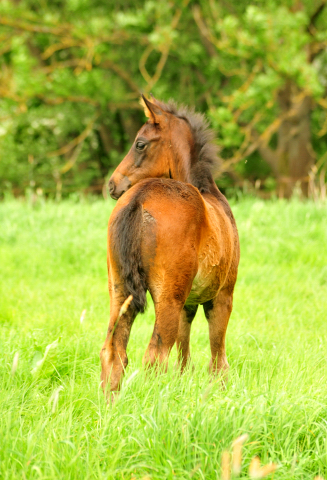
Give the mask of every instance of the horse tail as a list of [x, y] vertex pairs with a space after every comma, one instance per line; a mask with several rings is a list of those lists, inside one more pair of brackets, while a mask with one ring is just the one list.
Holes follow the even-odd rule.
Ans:
[[123, 281], [124, 293], [126, 299], [131, 294], [133, 298], [130, 306], [138, 313], [144, 313], [146, 306], [146, 294], [147, 290], [146, 275], [144, 268], [142, 264], [141, 250], [143, 215], [143, 209], [141, 201], [135, 196], [130, 203], [121, 209], [118, 213], [111, 227], [110, 238], [110, 247], [113, 251], [119, 271], [120, 277]]

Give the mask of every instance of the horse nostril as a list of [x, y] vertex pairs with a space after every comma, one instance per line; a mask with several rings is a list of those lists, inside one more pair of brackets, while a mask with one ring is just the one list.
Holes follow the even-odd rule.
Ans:
[[114, 192], [115, 188], [114, 182], [112, 180], [110, 181], [109, 182], [108, 186], [110, 194]]

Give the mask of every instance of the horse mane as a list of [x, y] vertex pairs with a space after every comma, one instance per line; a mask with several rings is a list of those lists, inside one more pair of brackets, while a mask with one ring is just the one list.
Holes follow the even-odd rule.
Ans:
[[152, 101], [163, 110], [168, 113], [172, 114], [178, 118], [185, 120], [188, 124], [192, 133], [195, 147], [190, 167], [191, 183], [198, 188], [201, 193], [213, 193], [212, 189], [214, 182], [214, 178], [217, 174], [221, 165], [221, 160], [218, 156], [218, 146], [213, 143], [214, 139], [214, 133], [209, 127], [209, 123], [203, 114], [197, 113], [191, 108], [182, 105], [178, 106], [175, 101], [170, 100], [166, 103], [160, 101], [152, 97]]

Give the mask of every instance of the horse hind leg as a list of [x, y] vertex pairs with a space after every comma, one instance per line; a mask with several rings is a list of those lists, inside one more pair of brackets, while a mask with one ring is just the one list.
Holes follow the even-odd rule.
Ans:
[[209, 371], [215, 375], [222, 373], [223, 375], [223, 382], [227, 384], [229, 365], [227, 359], [225, 345], [225, 337], [229, 319], [231, 314], [232, 308], [233, 292], [228, 291], [228, 289], [224, 289], [213, 299], [203, 304], [205, 315], [208, 322], [211, 353], [211, 358], [209, 366]]
[[110, 316], [109, 325], [106, 338], [100, 353], [101, 365], [101, 376], [102, 388], [108, 401], [114, 401], [114, 399], [120, 389], [123, 376], [128, 363], [128, 359], [126, 351], [132, 325], [136, 316], [136, 312], [132, 307], [128, 308], [126, 312], [119, 317], [120, 309], [125, 299], [124, 291], [120, 288], [116, 293], [113, 285], [116, 281], [118, 285], [118, 279], [116, 275], [113, 281], [109, 283], [110, 305]]
[[178, 362], [182, 373], [190, 360], [190, 351], [189, 347], [191, 326], [197, 311], [198, 305], [184, 305], [183, 309], [180, 316], [178, 332], [176, 343], [177, 350], [178, 356]]
[[154, 302], [155, 304], [156, 319], [152, 336], [149, 344], [143, 358], [143, 363], [146, 367], [151, 366], [161, 366], [165, 372], [168, 367], [168, 360], [170, 352], [177, 338], [179, 327], [179, 320], [183, 306], [184, 305], [169, 301], [164, 301]]
[[145, 365], [160, 365], [167, 370], [169, 354], [176, 341], [182, 345], [184, 356], [188, 354], [189, 327], [181, 318], [184, 306], [191, 290], [192, 284], [198, 269], [197, 247], [199, 227], [193, 222], [189, 212], [185, 212], [183, 216], [172, 217], [169, 210], [169, 214], [163, 221], [159, 215], [152, 232], [155, 232], [155, 242], [149, 242], [150, 235], [144, 235], [144, 251], [149, 261], [148, 278], [148, 288], [154, 303], [156, 318], [153, 333], [143, 359]]
[[196, 258], [184, 266], [184, 269], [177, 269], [173, 272], [171, 271], [164, 276], [165, 281], [150, 290], [154, 302], [156, 317], [153, 333], [143, 359], [144, 364], [150, 366], [160, 364], [165, 371], [168, 366], [168, 359], [171, 350], [176, 341], [181, 346], [182, 356], [186, 362], [189, 349], [190, 324], [187, 326], [187, 315], [190, 320], [190, 315], [184, 312], [184, 305], [189, 294], [194, 276], [196, 263]]

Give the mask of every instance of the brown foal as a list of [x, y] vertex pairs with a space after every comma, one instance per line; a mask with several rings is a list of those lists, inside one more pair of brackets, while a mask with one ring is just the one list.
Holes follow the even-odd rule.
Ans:
[[[213, 136], [203, 116], [183, 108], [178, 108], [171, 102], [165, 104], [153, 98], [151, 102], [143, 96], [143, 104], [148, 121], [140, 130], [129, 152], [116, 169], [108, 183], [112, 198], [119, 199], [110, 217], [108, 231], [108, 268], [110, 303], [110, 319], [107, 337], [101, 351], [102, 372], [101, 377], [104, 391], [114, 392], [119, 390], [123, 374], [128, 362], [126, 351], [131, 328], [137, 313], [144, 311], [146, 304], [146, 292], [149, 291], [154, 302], [156, 317], [153, 333], [143, 359], [145, 365], [167, 364], [170, 351], [176, 342], [181, 370], [185, 368], [190, 356], [189, 344], [191, 325], [199, 304], [203, 305], [206, 318], [208, 322], [211, 353], [210, 372], [217, 373], [222, 371], [226, 377], [229, 368], [225, 348], [225, 335], [232, 308], [233, 295], [240, 255], [238, 234], [234, 218], [227, 201], [214, 182], [212, 172], [217, 164], [216, 149], [212, 142]], [[133, 296], [131, 306], [117, 321], [121, 305], [129, 295]]]

